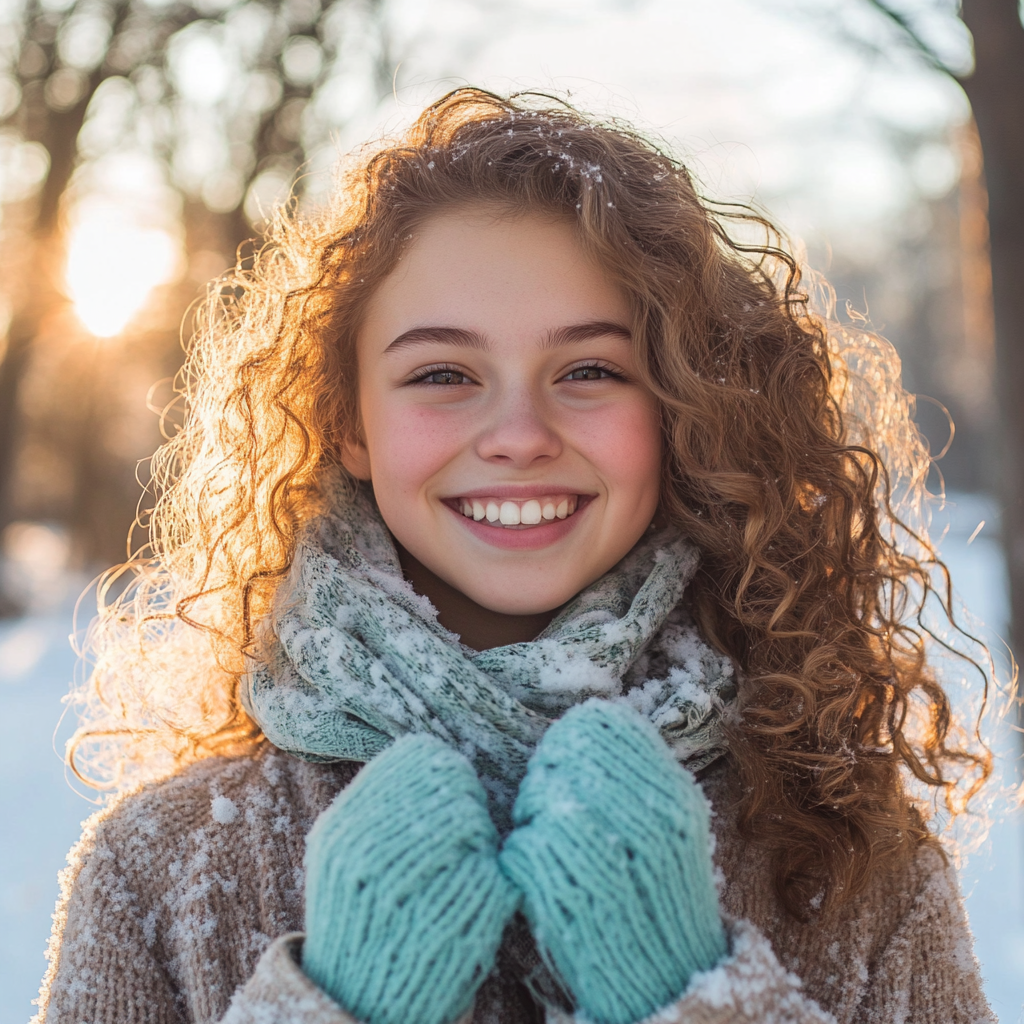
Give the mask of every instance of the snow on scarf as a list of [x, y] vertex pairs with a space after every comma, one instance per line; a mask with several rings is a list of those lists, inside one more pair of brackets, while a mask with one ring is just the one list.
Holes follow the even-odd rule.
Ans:
[[250, 672], [243, 688], [243, 702], [272, 744], [311, 761], [369, 761], [400, 734], [428, 731], [451, 744], [470, 758], [489, 794], [496, 821], [506, 821], [529, 757], [551, 720], [591, 696], [628, 702], [653, 722], [680, 762], [697, 771], [725, 752], [724, 718], [736, 695], [732, 663], [705, 643], [678, 602], [700, 559], [693, 545], [675, 533], [647, 534], [615, 568], [576, 596], [534, 641], [475, 652], [437, 622], [437, 611], [404, 580], [393, 542], [366, 488], [347, 501], [338, 490], [331, 510], [306, 524], [298, 540], [293, 566], [269, 620], [268, 659]]

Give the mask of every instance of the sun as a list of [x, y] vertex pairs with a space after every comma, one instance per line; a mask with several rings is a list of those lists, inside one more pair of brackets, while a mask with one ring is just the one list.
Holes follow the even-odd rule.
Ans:
[[139, 226], [103, 208], [87, 212], [73, 224], [69, 236], [65, 277], [68, 292], [78, 316], [89, 332], [98, 337], [111, 337], [119, 335], [145, 304], [154, 288], [173, 279], [181, 261], [180, 245], [168, 232], [155, 228]]

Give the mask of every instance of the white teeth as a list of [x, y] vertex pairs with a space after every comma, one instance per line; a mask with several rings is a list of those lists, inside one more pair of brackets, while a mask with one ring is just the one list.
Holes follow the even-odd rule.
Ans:
[[555, 497], [528, 499], [524, 501], [469, 498], [455, 498], [455, 504], [462, 515], [479, 522], [485, 519], [490, 523], [506, 526], [533, 526], [574, 515], [579, 501], [576, 495], [568, 495], [561, 498]]
[[503, 525], [519, 525], [521, 521], [520, 507], [512, 501], [504, 501], [500, 508], [500, 520]]
[[542, 512], [540, 502], [534, 499], [531, 499], [524, 503], [520, 511], [520, 521], [524, 524], [531, 525], [535, 525], [541, 522], [542, 518]]

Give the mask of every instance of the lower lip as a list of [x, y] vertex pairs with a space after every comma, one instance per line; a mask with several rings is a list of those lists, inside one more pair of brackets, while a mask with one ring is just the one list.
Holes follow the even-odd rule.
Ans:
[[549, 546], [566, 537], [575, 527], [580, 516], [584, 515], [594, 501], [590, 500], [579, 505], [573, 514], [561, 520], [556, 520], [520, 530], [491, 526], [485, 520], [477, 521], [463, 515], [446, 504], [446, 508], [475, 536], [489, 545], [507, 550], [538, 550]]

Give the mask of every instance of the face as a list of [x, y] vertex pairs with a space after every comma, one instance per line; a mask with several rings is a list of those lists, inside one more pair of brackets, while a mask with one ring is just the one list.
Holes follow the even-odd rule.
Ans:
[[398, 266], [373, 295], [357, 343], [362, 436], [348, 447], [344, 463], [357, 477], [370, 480], [383, 518], [400, 545], [434, 574], [485, 609], [508, 615], [531, 615], [555, 609], [606, 572], [631, 549], [650, 524], [658, 505], [661, 456], [659, 413], [653, 396], [637, 381], [627, 297], [581, 249], [568, 221], [539, 215], [513, 217], [478, 207], [440, 214], [420, 225]]

